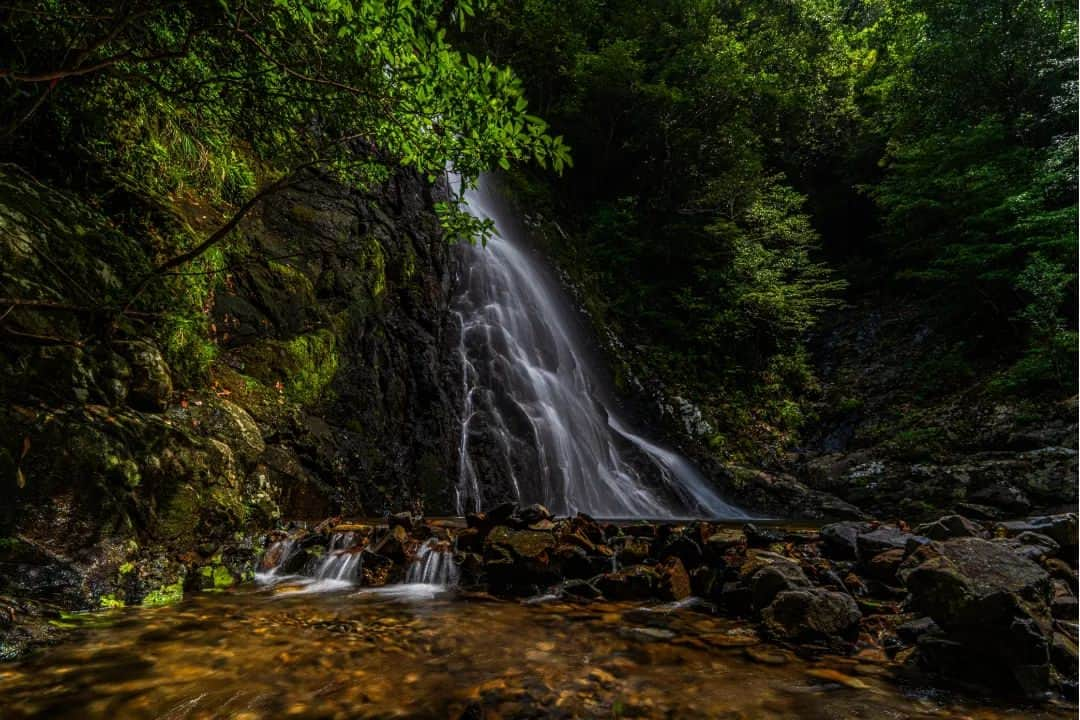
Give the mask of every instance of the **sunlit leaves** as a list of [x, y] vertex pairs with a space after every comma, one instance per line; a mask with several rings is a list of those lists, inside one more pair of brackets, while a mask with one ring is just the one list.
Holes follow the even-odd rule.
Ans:
[[[43, 21], [46, 0], [32, 0], [13, 10], [3, 36], [11, 50], [0, 64], [24, 73], [61, 65], [80, 47], [95, 48], [83, 61], [90, 64], [110, 57], [126, 58], [79, 82], [77, 95], [66, 94], [65, 101], [92, 108], [106, 134], [83, 141], [101, 149], [133, 176], [141, 175], [136, 159], [150, 154], [181, 169], [168, 191], [185, 184], [215, 192], [200, 179], [203, 173], [181, 171], [204, 153], [210, 165], [228, 148], [243, 144], [270, 175], [314, 165], [355, 183], [373, 174], [351, 166], [406, 164], [429, 178], [449, 167], [467, 177], [519, 161], [539, 161], [561, 170], [570, 160], [561, 138], [551, 138], [539, 118], [529, 116], [520, 80], [510, 70], [452, 48], [439, 19], [446, 17], [444, 0], [275, 0], [264, 4], [227, 0], [211, 5], [191, 1], [159, 8], [151, 2], [69, 2], [64, 9], [73, 19], [93, 13], [99, 23]], [[460, 0], [449, 8], [457, 25], [475, 17], [487, 2]], [[151, 63], [126, 60], [175, 50], [184, 47], [178, 57]], [[177, 123], [173, 118], [197, 118], [187, 130], [161, 132]]]

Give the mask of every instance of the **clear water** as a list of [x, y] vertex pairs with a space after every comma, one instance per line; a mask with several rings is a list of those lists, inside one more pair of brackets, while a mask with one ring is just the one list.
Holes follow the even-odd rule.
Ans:
[[492, 219], [499, 234], [485, 246], [461, 246], [461, 267], [455, 309], [461, 323], [462, 392], [464, 397], [457, 496], [459, 513], [491, 505], [490, 488], [494, 477], [521, 502], [540, 502], [560, 516], [583, 512], [599, 517], [678, 517], [741, 518], [746, 514], [723, 500], [687, 459], [634, 431], [602, 390], [597, 373], [574, 328], [580, 323], [559, 285], [546, 275], [543, 264], [520, 240], [521, 231], [513, 214], [484, 179], [479, 188], [465, 193], [469, 209], [476, 217]]
[[898, 681], [895, 667], [874, 651], [851, 658], [827, 657], [808, 661], [761, 642], [743, 626], [693, 611], [691, 603], [639, 607], [611, 602], [580, 606], [539, 599], [531, 603], [497, 602], [416, 583], [373, 591], [345, 590], [300, 594], [286, 580], [271, 587], [245, 587], [226, 594], [202, 594], [173, 607], [108, 611], [87, 615], [71, 641], [20, 663], [0, 664], [0, 718], [183, 720], [299, 718], [458, 718], [473, 703], [473, 718], [806, 718], [819, 720], [929, 718], [1011, 719], [1076, 717], [1076, 707], [1015, 708], [924, 689], [925, 685]]

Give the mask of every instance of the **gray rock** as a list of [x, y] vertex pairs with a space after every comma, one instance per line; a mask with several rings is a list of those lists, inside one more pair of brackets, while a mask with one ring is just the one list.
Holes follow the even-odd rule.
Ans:
[[810, 587], [811, 584], [799, 566], [792, 562], [776, 562], [759, 570], [750, 578], [749, 585], [751, 592], [753, 608], [760, 610], [770, 605], [779, 593], [786, 591]]
[[1045, 569], [1000, 544], [976, 538], [962, 538], [943, 542], [933, 542], [919, 549], [903, 563], [898, 574], [911, 594], [913, 603], [945, 628], [960, 626], [985, 625], [1010, 620], [1019, 608], [1029, 608], [1025, 615], [1045, 614], [1050, 599], [1051, 583]]
[[834, 642], [840, 638], [851, 638], [856, 634], [861, 614], [855, 601], [847, 594], [816, 588], [784, 591], [778, 594], [773, 602], [761, 613], [765, 629], [771, 635], [779, 639], [801, 642]]
[[855, 559], [857, 555], [857, 537], [860, 533], [869, 532], [872, 526], [868, 523], [859, 521], [845, 521], [827, 525], [821, 528], [820, 532], [824, 547], [825, 554], [835, 559]]
[[1001, 539], [997, 541], [1013, 550], [1014, 552], [1035, 562], [1039, 562], [1045, 558], [1055, 556], [1060, 550], [1060, 545], [1048, 536], [1030, 531], [1026, 531], [1013, 538]]
[[1024, 492], [1013, 485], [1005, 482], [999, 482], [968, 495], [968, 500], [974, 503], [988, 505], [1012, 513], [1023, 513], [1028, 511], [1031, 506], [1030, 501]]
[[1078, 599], [1074, 596], [1061, 596], [1054, 598], [1051, 604], [1052, 616], [1056, 619], [1076, 622], [1078, 617]]
[[944, 675], [1011, 690], [1029, 699], [1042, 699], [1049, 690], [1052, 677], [1049, 652], [1051, 633], [1049, 608], [1052, 586], [1046, 570], [1002, 543], [973, 538], [961, 538], [942, 542], [932, 542], [919, 549], [904, 562], [898, 574], [911, 594], [911, 604], [934, 620], [944, 631], [943, 636], [925, 636], [919, 640], [920, 658], [925, 665]]
[[883, 552], [894, 549], [905, 550], [909, 541], [917, 537], [912, 533], [906, 532], [892, 526], [881, 526], [874, 530], [857, 534], [856, 542], [859, 558], [868, 560]]
[[1035, 532], [1048, 536], [1062, 547], [1064, 555], [1067, 559], [1075, 559], [1078, 543], [1078, 521], [1076, 513], [1067, 513], [1057, 515], [1034, 517], [1025, 520], [1004, 522], [997, 525], [997, 529], [1008, 537], [1014, 537], [1026, 532]]

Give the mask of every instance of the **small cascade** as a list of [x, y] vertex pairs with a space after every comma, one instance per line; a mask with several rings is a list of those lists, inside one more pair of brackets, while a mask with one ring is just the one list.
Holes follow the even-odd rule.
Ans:
[[452, 549], [448, 541], [431, 538], [420, 547], [414, 560], [407, 571], [406, 584], [422, 584], [449, 587], [457, 584], [459, 571], [453, 560]]
[[333, 534], [326, 552], [321, 559], [314, 575], [318, 581], [328, 580], [350, 582], [355, 581], [362, 562], [361, 549], [354, 547], [356, 538], [353, 532]]
[[256, 573], [256, 580], [262, 583], [271, 582], [278, 576], [281, 569], [296, 553], [299, 549], [296, 539], [292, 537], [287, 537], [271, 544], [264, 553], [260, 565], [266, 569]]

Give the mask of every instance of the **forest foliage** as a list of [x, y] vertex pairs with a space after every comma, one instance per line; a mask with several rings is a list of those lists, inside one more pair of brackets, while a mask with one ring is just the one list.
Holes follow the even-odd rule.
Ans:
[[990, 358], [1001, 369], [993, 389], [1007, 392], [1076, 391], [1077, 12], [1073, 4], [1057, 0], [956, 0], [508, 0], [481, 26], [484, 49], [521, 72], [531, 99], [573, 148], [575, 168], [555, 183], [531, 173], [521, 183], [575, 231], [556, 248], [596, 300], [594, 309], [664, 377], [711, 401], [728, 426], [743, 429], [757, 423], [792, 432], [804, 421], [800, 400], [815, 387], [805, 348], [807, 332], [829, 311], [870, 287], [919, 299], [970, 359]]
[[[108, 181], [173, 206], [192, 198], [219, 211], [220, 222], [184, 239], [156, 238], [156, 264], [103, 304], [136, 307], [148, 279], [194, 261], [209, 269], [245, 212], [313, 167], [362, 188], [404, 165], [434, 178], [450, 166], [470, 181], [487, 169], [511, 169], [532, 203], [543, 203], [573, 230], [556, 251], [588, 290], [596, 312], [665, 377], [709, 400], [732, 428], [762, 423], [792, 433], [806, 421], [800, 400], [814, 389], [805, 340], [824, 314], [850, 300], [852, 289], [881, 288], [924, 300], [968, 357], [989, 357], [1002, 368], [994, 385], [999, 392], [1076, 391], [1077, 8], [1066, 0], [508, 0], [11, 0], [0, 9], [0, 141], [4, 158], [76, 186]], [[175, 304], [172, 338], [197, 335], [208, 288], [183, 277], [168, 287], [186, 296]], [[448, 237], [459, 239], [489, 232], [449, 202], [438, 207]]]

